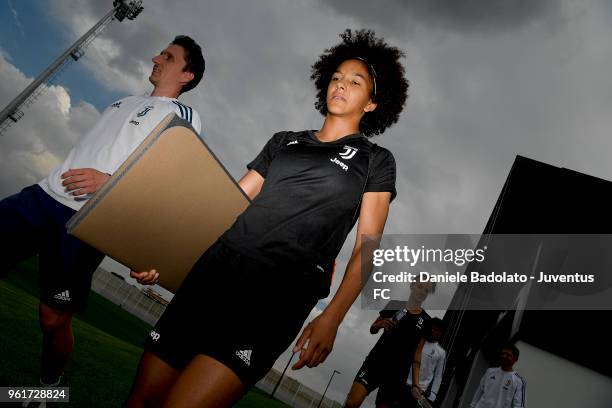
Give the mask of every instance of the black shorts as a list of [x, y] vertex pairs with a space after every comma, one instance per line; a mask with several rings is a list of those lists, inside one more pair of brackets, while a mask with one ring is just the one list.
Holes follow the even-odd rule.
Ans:
[[0, 201], [0, 230], [4, 237], [3, 244], [0, 250], [0, 273], [5, 273], [18, 262], [39, 254], [39, 270], [42, 287], [40, 301], [53, 308], [72, 311], [78, 311], [85, 306], [90, 291], [92, 276], [97, 267], [104, 258], [103, 254], [76, 238], [67, 233], [65, 224], [76, 211], [56, 201], [37, 185], [32, 185], [15, 194]]
[[268, 372], [276, 360], [293, 342], [317, 300], [310, 283], [299, 271], [299, 267], [273, 267], [244, 256], [218, 241], [198, 261], [151, 332], [144, 347], [175, 368], [182, 370], [198, 353], [210, 356], [230, 368], [246, 386], [251, 386]]
[[[399, 408], [420, 408], [421, 405], [414, 398], [412, 395], [412, 386], [408, 384], [404, 384], [404, 388], [396, 405]], [[430, 403], [432, 402], [428, 400]]]
[[392, 406], [398, 405], [401, 401], [405, 401], [406, 380], [408, 375], [404, 370], [397, 370], [388, 364], [374, 359], [366, 358], [356, 375], [354, 381], [363, 385], [366, 389], [368, 394], [378, 388], [378, 392], [374, 403]]

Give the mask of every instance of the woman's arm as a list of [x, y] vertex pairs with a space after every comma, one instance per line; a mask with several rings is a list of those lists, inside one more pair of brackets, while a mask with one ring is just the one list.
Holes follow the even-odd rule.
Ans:
[[298, 369], [304, 366], [314, 367], [323, 362], [332, 349], [338, 327], [361, 290], [363, 286], [361, 268], [362, 236], [366, 234], [379, 235], [383, 232], [388, 213], [391, 195], [389, 192], [368, 192], [363, 195], [355, 244], [342, 281], [339, 288], [330, 303], [322, 313], [305, 327], [294, 348], [294, 352], [301, 350], [299, 361], [292, 368]]
[[251, 201], [258, 195], [261, 190], [263, 183], [265, 179], [255, 170], [249, 170], [240, 180], [238, 183], [241, 188], [249, 198]]

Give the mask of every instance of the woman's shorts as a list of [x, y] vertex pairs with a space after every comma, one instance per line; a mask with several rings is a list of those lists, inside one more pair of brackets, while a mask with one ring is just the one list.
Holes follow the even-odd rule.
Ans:
[[230, 368], [246, 386], [252, 385], [266, 374], [280, 355], [292, 344], [317, 301], [316, 291], [312, 282], [300, 272], [300, 266], [274, 267], [244, 256], [218, 241], [200, 258], [151, 332], [146, 344], [147, 349], [175, 368], [182, 370], [198, 353], [210, 356]]

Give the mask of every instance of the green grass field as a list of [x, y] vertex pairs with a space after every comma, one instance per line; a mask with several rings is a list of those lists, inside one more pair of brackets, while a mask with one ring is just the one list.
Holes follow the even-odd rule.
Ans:
[[[142, 350], [141, 344], [149, 331], [150, 326], [92, 291], [86, 310], [74, 318], [75, 350], [66, 372], [67, 384], [70, 388], [70, 404], [57, 404], [64, 407], [119, 407], [125, 399], [131, 385]], [[36, 259], [19, 266], [0, 281], [0, 386], [34, 386], [38, 385], [41, 335], [38, 325], [37, 305], [39, 291]], [[288, 407], [284, 403], [268, 399], [267, 395], [254, 388], [235, 406], [240, 408], [277, 407]]]

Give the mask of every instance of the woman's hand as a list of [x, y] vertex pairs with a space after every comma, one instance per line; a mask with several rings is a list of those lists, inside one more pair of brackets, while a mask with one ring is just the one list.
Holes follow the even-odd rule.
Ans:
[[291, 367], [295, 370], [299, 369], [306, 365], [310, 368], [315, 367], [324, 361], [332, 349], [340, 322], [323, 312], [308, 324], [305, 328], [297, 341], [293, 351], [295, 352], [300, 351], [299, 361]]

